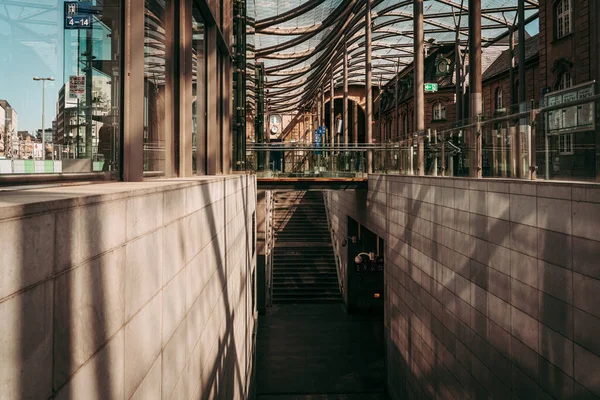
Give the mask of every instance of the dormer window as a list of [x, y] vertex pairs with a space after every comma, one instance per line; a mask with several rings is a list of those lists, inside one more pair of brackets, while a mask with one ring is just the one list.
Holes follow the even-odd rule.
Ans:
[[571, 0], [559, 0], [555, 6], [555, 26], [556, 38], [559, 39], [571, 33], [572, 31], [572, 11]]

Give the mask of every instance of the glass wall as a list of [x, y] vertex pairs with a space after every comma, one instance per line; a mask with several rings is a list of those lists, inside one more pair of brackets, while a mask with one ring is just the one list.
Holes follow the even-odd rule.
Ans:
[[206, 79], [205, 36], [205, 24], [194, 2], [192, 17], [192, 126], [192, 172], [195, 174], [200, 173], [204, 173], [206, 169], [204, 165], [199, 165], [199, 154], [206, 154], [205, 143], [203, 138], [206, 127], [206, 87], [205, 83]]
[[121, 4], [121, 0], [106, 0], [101, 2], [53, 2], [47, 1], [9, 2], [0, 8], [0, 119], [0, 174], [41, 173], [60, 173], [106, 171], [114, 174], [119, 164], [117, 157], [119, 150], [119, 87]]
[[165, 117], [166, 79], [166, 64], [167, 34], [165, 25], [167, 8], [170, 4], [171, 0], [145, 0], [144, 58], [144, 137], [143, 141], [144, 155], [143, 171], [151, 171], [161, 175], [165, 173], [166, 143], [166, 133], [168, 121]]

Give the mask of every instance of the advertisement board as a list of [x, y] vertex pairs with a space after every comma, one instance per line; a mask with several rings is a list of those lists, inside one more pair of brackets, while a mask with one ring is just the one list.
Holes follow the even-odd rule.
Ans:
[[546, 134], [553, 135], [592, 130], [595, 129], [595, 117], [594, 102], [586, 103], [578, 105], [569, 105], [569, 103], [582, 99], [593, 97], [595, 93], [593, 82], [554, 92], [547, 93], [544, 97], [544, 105], [548, 107], [563, 104], [565, 107], [546, 112]]
[[82, 99], [85, 97], [86, 85], [86, 77], [83, 75], [79, 75], [75, 76], [69, 76], [69, 98], [74, 99]]

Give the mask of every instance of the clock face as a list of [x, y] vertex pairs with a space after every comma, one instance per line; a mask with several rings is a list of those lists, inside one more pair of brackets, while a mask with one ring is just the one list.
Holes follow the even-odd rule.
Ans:
[[448, 65], [446, 61], [443, 60], [439, 62], [438, 67], [438, 71], [442, 73], [443, 73], [447, 71]]

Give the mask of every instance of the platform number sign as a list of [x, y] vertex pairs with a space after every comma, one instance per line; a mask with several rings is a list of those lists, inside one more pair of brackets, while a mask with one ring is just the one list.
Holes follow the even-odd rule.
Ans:
[[91, 5], [89, 2], [76, 2], [73, 1], [69, 2], [64, 2], [65, 12], [65, 29], [87, 29], [91, 28], [92, 24]]

